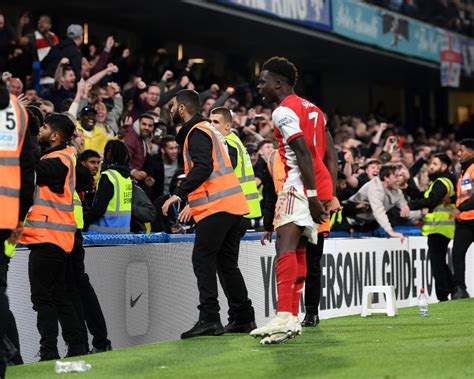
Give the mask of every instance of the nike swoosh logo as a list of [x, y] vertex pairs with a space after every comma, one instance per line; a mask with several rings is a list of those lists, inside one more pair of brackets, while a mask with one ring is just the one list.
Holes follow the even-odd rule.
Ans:
[[131, 294], [130, 299], [130, 305], [132, 309], [136, 304], [140, 298], [143, 294], [143, 292], [141, 293], [134, 299], [133, 299]]

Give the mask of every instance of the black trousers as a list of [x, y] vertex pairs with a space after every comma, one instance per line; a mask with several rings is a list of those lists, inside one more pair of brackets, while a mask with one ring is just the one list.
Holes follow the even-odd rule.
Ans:
[[456, 227], [452, 254], [453, 256], [454, 280], [454, 285], [466, 289], [465, 276], [465, 260], [467, 251], [474, 239], [474, 219], [469, 221], [464, 221], [456, 222]]
[[64, 250], [53, 244], [45, 243], [43, 244], [30, 245], [29, 266], [28, 267], [31, 291], [31, 300], [33, 304], [33, 308], [37, 313], [37, 327], [41, 337], [40, 344], [44, 350], [57, 351], [58, 321], [60, 322], [64, 339], [70, 350], [81, 351], [82, 341], [79, 320], [71, 302], [68, 298], [66, 290], [66, 283], [65, 279], [67, 258]]
[[7, 276], [10, 259], [4, 253], [4, 245], [5, 239], [0, 237], [0, 299], [0, 324], [0, 337], [0, 348], [3, 352], [3, 344], [5, 335], [15, 347], [18, 353], [15, 356], [10, 358], [11, 363], [18, 364], [23, 364], [23, 360], [21, 356], [20, 349], [19, 337], [15, 317], [9, 308], [8, 299], [6, 295], [7, 285]]
[[448, 295], [452, 292], [454, 284], [453, 276], [446, 262], [447, 250], [450, 239], [440, 234], [432, 234], [427, 237], [431, 266], [432, 274], [435, 280], [435, 289], [438, 300], [443, 301], [448, 300]]
[[254, 321], [255, 317], [253, 308], [245, 284], [243, 277], [238, 266], [238, 258], [240, 239], [240, 225], [242, 217], [223, 212], [206, 217], [196, 225], [196, 235], [192, 258], [193, 267], [197, 280], [199, 295], [199, 304], [198, 308], [200, 312], [199, 319], [207, 321], [220, 321], [216, 272], [221, 282], [225, 290], [231, 312], [235, 321], [240, 324]]
[[247, 231], [251, 226], [251, 220], [244, 217], [242, 217], [241, 220], [239, 230], [239, 236], [241, 240], [245, 235]]
[[81, 330], [82, 341], [86, 349], [89, 350], [87, 328], [93, 337], [92, 345], [99, 349], [104, 349], [109, 341], [107, 338], [107, 327], [103, 313], [95, 291], [90, 282], [89, 277], [85, 271], [84, 259], [85, 257], [85, 251], [83, 247], [83, 236], [79, 229], [75, 235], [73, 251], [67, 256], [67, 273], [66, 278], [67, 292], [68, 296], [71, 301], [78, 316]]
[[316, 245], [308, 242], [306, 248], [306, 258], [307, 272], [305, 282], [305, 292], [304, 301], [306, 313], [318, 314], [319, 307], [322, 289], [321, 281], [322, 279], [322, 270], [321, 263], [324, 246], [324, 233], [318, 233], [318, 241]]

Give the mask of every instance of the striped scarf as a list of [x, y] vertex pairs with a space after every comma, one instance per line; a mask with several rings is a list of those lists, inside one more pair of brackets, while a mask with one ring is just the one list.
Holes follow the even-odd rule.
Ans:
[[40, 60], [41, 62], [44, 58], [49, 52], [52, 46], [53, 46], [59, 43], [59, 39], [58, 38], [54, 33], [50, 32], [49, 33], [49, 38], [45, 38], [39, 31], [35, 31], [34, 36], [35, 34], [35, 45], [37, 52], [39, 62]]

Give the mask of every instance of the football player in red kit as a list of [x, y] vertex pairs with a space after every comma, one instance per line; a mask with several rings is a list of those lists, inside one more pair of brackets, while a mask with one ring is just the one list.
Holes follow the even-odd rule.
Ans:
[[277, 256], [276, 269], [278, 300], [277, 315], [271, 322], [264, 326], [253, 330], [250, 334], [255, 337], [262, 337], [261, 343], [280, 343], [301, 332], [301, 326], [293, 310], [298, 309], [300, 293], [304, 284], [306, 272], [305, 249], [308, 238], [317, 243], [317, 224], [323, 222], [327, 214], [320, 200], [316, 189], [315, 160], [319, 159], [316, 146], [318, 122], [325, 122], [322, 112], [310, 102], [297, 96], [294, 92], [297, 76], [297, 68], [284, 57], [272, 57], [263, 65], [259, 80], [258, 89], [266, 104], [278, 104], [272, 115], [280, 155], [285, 167], [285, 178], [282, 190], [279, 194], [275, 210], [276, 248]]

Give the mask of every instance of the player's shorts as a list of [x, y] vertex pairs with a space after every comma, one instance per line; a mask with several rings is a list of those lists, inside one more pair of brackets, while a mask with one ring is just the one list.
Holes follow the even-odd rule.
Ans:
[[317, 244], [318, 224], [314, 223], [309, 210], [309, 205], [307, 197], [302, 193], [298, 192], [294, 187], [291, 187], [287, 190], [283, 190], [279, 193], [275, 209], [275, 216], [274, 223], [275, 229], [290, 223], [294, 223], [296, 225], [304, 228], [303, 235], [308, 238], [309, 242]]

